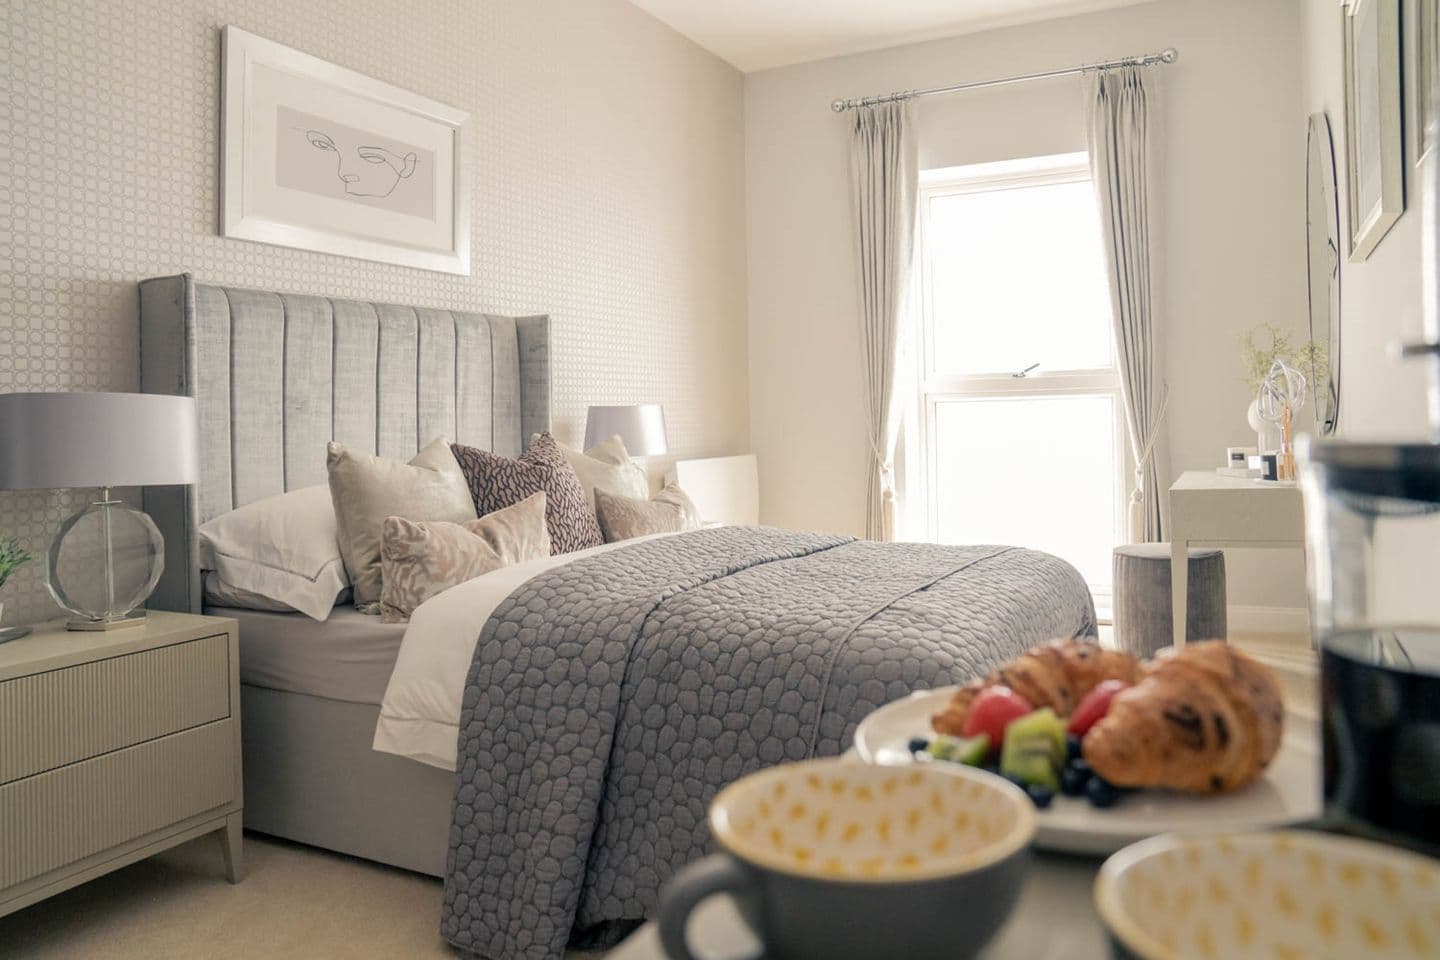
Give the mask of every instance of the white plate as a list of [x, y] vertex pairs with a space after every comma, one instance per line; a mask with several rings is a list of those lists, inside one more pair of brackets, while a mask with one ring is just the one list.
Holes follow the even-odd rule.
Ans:
[[[1125, 794], [1114, 808], [1096, 809], [1085, 800], [1057, 794], [1050, 808], [1039, 812], [1039, 828], [1034, 843], [1040, 849], [1106, 856], [1136, 841], [1161, 833], [1231, 831], [1286, 825], [1315, 819], [1321, 812], [1320, 755], [1315, 719], [1288, 713], [1282, 746], [1261, 778], [1246, 789], [1216, 796], [1195, 796], [1159, 790], [1145, 790]], [[914, 762], [907, 745], [912, 737], [934, 737], [929, 718], [943, 707], [957, 687], [919, 692], [875, 710], [858, 726], [853, 743], [860, 760], [873, 764], [892, 765]]]

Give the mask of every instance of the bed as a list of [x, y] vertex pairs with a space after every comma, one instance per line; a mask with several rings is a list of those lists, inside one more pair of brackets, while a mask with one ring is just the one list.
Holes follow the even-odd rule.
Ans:
[[[744, 526], [720, 526], [617, 544], [495, 571], [427, 600], [402, 633], [341, 609], [323, 624], [300, 624], [300, 615], [211, 609], [240, 621], [247, 828], [447, 878], [443, 933], [474, 956], [556, 957], [578, 927], [604, 934], [651, 913], [662, 880], [705, 847], [704, 806], [719, 786], [764, 764], [840, 752], [866, 711], [910, 690], [964, 680], [1046, 638], [1095, 634], [1094, 605], [1079, 573], [1057, 558], [1011, 547], [880, 544], [836, 536]], [[167, 566], [153, 604], [169, 609], [202, 610], [196, 531], [200, 522], [260, 498], [325, 481], [325, 440], [406, 459], [437, 434], [515, 457], [524, 437], [549, 428], [550, 357], [546, 318], [507, 318], [213, 287], [183, 276], [142, 283], [142, 381], [146, 390], [194, 395], [201, 411], [202, 479], [196, 487], [148, 489], [144, 503], [167, 538]]]
[[[550, 427], [549, 321], [542, 316], [516, 318], [235, 288], [199, 283], [189, 274], [144, 280], [140, 285], [141, 381], [143, 391], [195, 396], [200, 417], [201, 481], [193, 487], [148, 488], [143, 503], [166, 539], [166, 565], [150, 607], [203, 612], [197, 527], [208, 519], [264, 497], [326, 481], [325, 442], [333, 438], [361, 451], [407, 459], [437, 434], [512, 456], [520, 454], [524, 438]], [[309, 666], [287, 666], [281, 631], [309, 631], [307, 639], [330, 638], [332, 652], [352, 642], [371, 646], [370, 677], [387, 672], [399, 639], [388, 649], [373, 636], [357, 638], [358, 614], [336, 613], [312, 631], [302, 615], [208, 610], [240, 619], [246, 828], [441, 877], [455, 788], [453, 773], [371, 749], [379, 708], [376, 683], [351, 683], [349, 691], [326, 680], [311, 648]]]

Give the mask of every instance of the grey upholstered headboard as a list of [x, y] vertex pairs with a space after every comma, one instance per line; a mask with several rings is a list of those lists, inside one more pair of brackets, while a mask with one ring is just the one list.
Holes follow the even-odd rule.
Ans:
[[327, 481], [325, 444], [332, 439], [371, 453], [407, 459], [439, 434], [514, 457], [531, 434], [550, 428], [549, 324], [546, 316], [516, 318], [222, 287], [196, 283], [189, 274], [140, 282], [141, 388], [145, 392], [196, 396], [199, 409], [201, 480], [195, 487], [160, 487], [144, 490], [144, 504], [166, 539], [166, 570], [149, 604], [153, 608], [199, 612], [201, 600], [196, 530], [207, 519], [258, 499]]

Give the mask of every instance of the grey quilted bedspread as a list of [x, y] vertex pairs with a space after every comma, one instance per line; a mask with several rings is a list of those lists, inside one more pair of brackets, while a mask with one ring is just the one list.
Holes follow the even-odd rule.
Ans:
[[843, 752], [860, 720], [873, 709], [911, 691], [968, 680], [1042, 639], [1094, 634], [1094, 603], [1075, 569], [1050, 555], [1015, 548], [890, 544], [754, 527], [725, 527], [651, 540], [570, 563], [532, 579], [503, 602], [485, 624], [469, 671], [459, 727], [457, 785], [441, 931], [463, 953], [493, 960], [560, 958], [572, 932], [651, 914], [662, 882], [682, 866], [707, 852], [706, 805], [720, 787], [765, 765]]

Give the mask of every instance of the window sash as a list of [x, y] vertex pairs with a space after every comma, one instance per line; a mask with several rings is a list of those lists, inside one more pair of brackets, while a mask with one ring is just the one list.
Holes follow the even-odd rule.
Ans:
[[[1114, 411], [1114, 442], [1117, 453], [1114, 498], [1116, 543], [1123, 542], [1134, 461], [1128, 440], [1119, 373], [1111, 341], [1107, 367], [1063, 370], [1038, 369], [1020, 378], [1017, 371], [959, 374], [935, 369], [935, 314], [932, 296], [933, 250], [926, 240], [931, 198], [1091, 180], [1085, 153], [1035, 159], [1018, 166], [1010, 162], [972, 167], [922, 173], [920, 218], [917, 226], [920, 257], [920, 340], [914, 361], [919, 368], [914, 421], [920, 429], [908, 434], [907, 446], [913, 451], [919, 470], [913, 472], [908, 485], [911, 498], [923, 504], [924, 523], [911, 528], [935, 542], [939, 537], [939, 457], [935, 455], [937, 411], [941, 403], [977, 399], [1012, 399], [1096, 395], [1110, 396]], [[1090, 585], [1102, 612], [1110, 608], [1111, 595]]]
[[[1091, 181], [1087, 154], [1082, 152], [1016, 161], [923, 171], [921, 175], [920, 208], [917, 226], [917, 247], [920, 252], [921, 336], [920, 341], [921, 378], [926, 381], [938, 375], [956, 379], [1001, 379], [1019, 371], [996, 371], [979, 374], [947, 374], [936, 367], [933, 247], [927, 242], [930, 216], [930, 200], [937, 198], [1003, 190]], [[1077, 371], [1053, 371], [1059, 375], [1117, 370], [1113, 340], [1107, 344], [1108, 364]], [[1044, 373], [1043, 368], [1030, 377]]]

